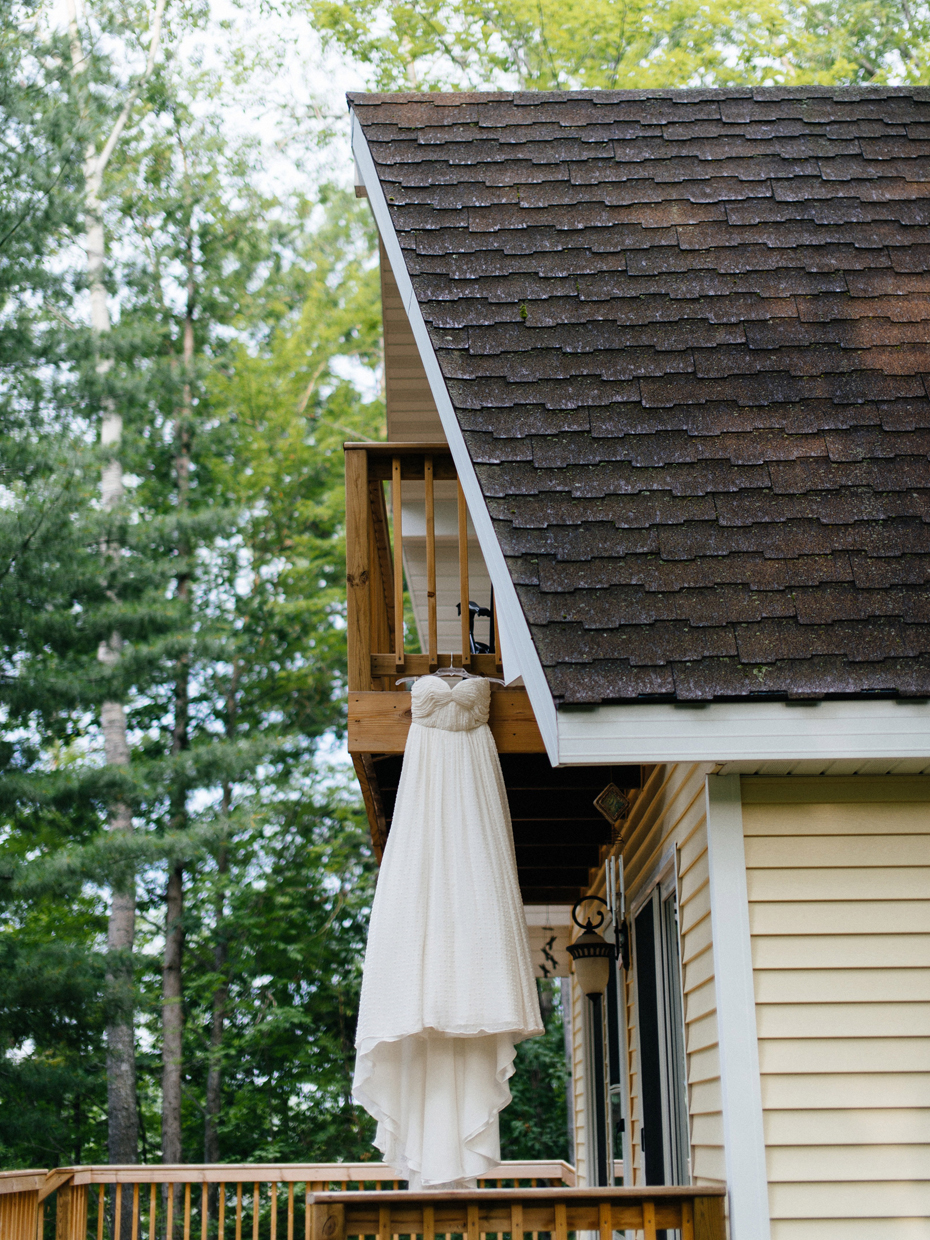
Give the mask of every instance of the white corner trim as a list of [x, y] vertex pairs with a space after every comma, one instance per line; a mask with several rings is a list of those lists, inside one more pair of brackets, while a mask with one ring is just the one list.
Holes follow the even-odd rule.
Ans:
[[725, 702], [693, 707], [658, 704], [607, 705], [579, 711], [563, 710], [558, 712], [559, 752], [562, 765], [619, 762], [704, 762], [819, 759], [930, 758], [930, 703], [860, 700], [825, 701], [801, 706], [775, 702]]
[[494, 590], [499, 622], [506, 632], [506, 645], [515, 674], [522, 676], [551, 764], [558, 765], [558, 722], [554, 702], [491, 519], [416, 298], [373, 159], [354, 110], [352, 116], [352, 148], [357, 168], [367, 192], [370, 205], [399, 290], [455, 464]]
[[740, 783], [739, 775], [717, 776], [705, 777], [709, 876], [726, 1169], [732, 1240], [770, 1240], [770, 1219], [754, 989]]

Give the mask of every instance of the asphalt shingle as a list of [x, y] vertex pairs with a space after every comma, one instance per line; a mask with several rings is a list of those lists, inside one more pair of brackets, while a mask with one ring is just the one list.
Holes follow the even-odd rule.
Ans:
[[563, 705], [608, 701], [785, 698], [804, 702], [832, 696], [930, 696], [930, 241], [930, 88], [745, 89], [688, 91], [349, 96], [372, 151], [412, 282], [554, 696]]

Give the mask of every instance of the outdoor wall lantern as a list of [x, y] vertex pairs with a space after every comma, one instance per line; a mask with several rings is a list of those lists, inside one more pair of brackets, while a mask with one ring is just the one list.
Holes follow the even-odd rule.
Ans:
[[607, 901], [600, 897], [592, 896], [577, 901], [572, 910], [572, 920], [584, 932], [567, 949], [573, 960], [573, 968], [580, 987], [585, 995], [593, 1001], [600, 998], [608, 986], [610, 975], [611, 962], [617, 958], [617, 948], [615, 944], [607, 942], [598, 931], [605, 921], [605, 912], [597, 911], [598, 921], [595, 925], [589, 915], [583, 924], [578, 918], [578, 910], [583, 904], [596, 901], [608, 908]]

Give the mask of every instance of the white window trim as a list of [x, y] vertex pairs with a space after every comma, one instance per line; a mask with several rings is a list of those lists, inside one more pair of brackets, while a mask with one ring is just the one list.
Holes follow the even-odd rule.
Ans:
[[732, 1240], [770, 1240], [770, 1219], [754, 989], [740, 783], [739, 775], [707, 776], [705, 783], [710, 894], [726, 1170]]

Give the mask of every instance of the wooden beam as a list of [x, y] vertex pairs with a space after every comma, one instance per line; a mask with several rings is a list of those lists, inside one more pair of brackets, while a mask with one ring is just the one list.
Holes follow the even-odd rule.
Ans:
[[[403, 753], [411, 720], [410, 693], [350, 692], [348, 696], [348, 749], [351, 754], [382, 754]], [[491, 694], [489, 725], [500, 753], [543, 753], [545, 748], [525, 689], [497, 690]]]
[[372, 758], [366, 754], [353, 754], [352, 760], [362, 793], [370, 828], [373, 848], [379, 865], [387, 838], [387, 827], [383, 804]]
[[346, 478], [347, 625], [348, 683], [351, 690], [368, 691], [371, 685], [370, 659], [371, 627], [371, 601], [369, 583], [369, 538], [370, 508], [366, 451], [352, 450], [345, 453]]

